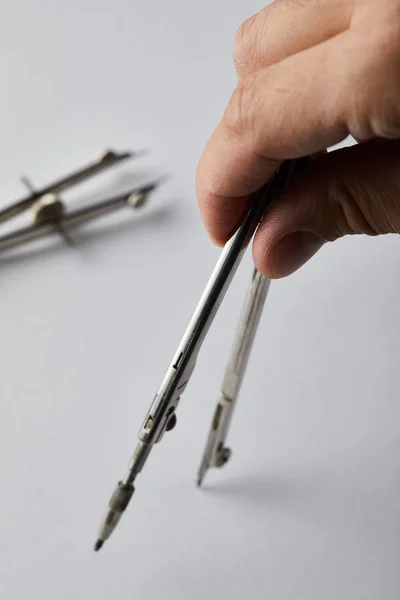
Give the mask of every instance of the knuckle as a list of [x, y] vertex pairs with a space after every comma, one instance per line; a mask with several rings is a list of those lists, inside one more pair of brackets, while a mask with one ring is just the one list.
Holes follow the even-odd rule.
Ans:
[[[379, 137], [392, 138], [397, 138], [400, 134], [400, 18], [394, 27], [389, 27], [385, 36], [381, 39], [380, 44], [376, 68], [381, 72], [381, 86], [380, 101], [377, 103], [378, 113], [375, 118], [375, 123], [376, 133]], [[400, 15], [400, 2], [399, 4], [399, 17]]]
[[229, 133], [234, 137], [243, 137], [251, 127], [252, 119], [252, 87], [247, 80], [237, 86], [225, 111], [224, 116], [225, 125]]
[[253, 56], [254, 52], [254, 44], [255, 34], [257, 15], [254, 15], [242, 23], [237, 31], [234, 42], [234, 60], [236, 69], [238, 73], [245, 71]]
[[276, 39], [276, 31], [280, 30], [282, 21], [287, 13], [295, 12], [300, 12], [313, 6], [328, 2], [331, 0], [274, 0], [260, 11], [243, 22], [238, 29], [234, 41], [234, 60], [237, 73], [239, 77], [255, 70], [259, 64], [263, 62], [263, 57], [259, 55], [267, 48], [270, 43], [273, 46]]
[[[362, 57], [359, 61], [354, 83], [356, 92], [351, 103], [353, 111], [353, 121], [355, 136], [359, 140], [375, 137], [394, 139], [400, 137], [400, 19], [392, 25], [386, 19], [376, 27], [376, 33], [370, 32], [368, 46], [363, 41], [362, 48]], [[400, 15], [400, 2], [396, 0]]]
[[223, 121], [228, 135], [254, 148], [258, 147], [262, 134], [263, 129], [262, 124], [263, 120], [262, 116], [265, 109], [263, 102], [263, 94], [259, 92], [266, 79], [264, 76], [260, 82], [260, 74], [256, 72], [245, 77], [237, 86], [225, 111]]
[[391, 139], [397, 139], [400, 135], [400, 112], [398, 103], [394, 102], [392, 100], [387, 99], [380, 108], [379, 113], [371, 115], [371, 127], [375, 136], [380, 138]]
[[355, 182], [351, 183], [343, 179], [338, 180], [336, 179], [330, 183], [329, 197], [332, 203], [335, 226], [337, 237], [341, 237], [348, 234], [364, 234], [372, 236], [376, 236], [380, 233], [379, 229], [365, 209], [364, 203], [360, 201], [365, 195], [365, 189], [357, 189]]

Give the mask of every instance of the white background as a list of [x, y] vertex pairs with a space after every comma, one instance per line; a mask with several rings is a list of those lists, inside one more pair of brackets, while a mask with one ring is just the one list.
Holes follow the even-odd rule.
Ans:
[[199, 217], [193, 185], [196, 165], [207, 138], [218, 121], [235, 83], [231, 47], [238, 24], [263, 6], [255, 0], [210, 0], [196, 3], [179, 0], [68, 0], [3, 0], [0, 23], [0, 132], [1, 204], [24, 194], [17, 177], [26, 171], [38, 186], [91, 160], [106, 147], [152, 149], [149, 159], [127, 165], [65, 195], [69, 208], [99, 198], [165, 172], [173, 177], [138, 215], [125, 211], [75, 232], [76, 248], [68, 248], [55, 238], [0, 256], [0, 596], [2, 600], [135, 600], [248, 600], [396, 600], [399, 596], [400, 511], [399, 294], [399, 243], [397, 239], [349, 239], [328, 246], [297, 275], [272, 285], [231, 432], [234, 459], [223, 471], [210, 473], [203, 491], [195, 489], [195, 476], [251, 268], [250, 253], [245, 260], [205, 342], [196, 370], [179, 408], [178, 427], [157, 446], [137, 484], [136, 494], [116, 533], [98, 555], [92, 551], [98, 525], [116, 481], [125, 471], [140, 425], [219, 254], [207, 238]]

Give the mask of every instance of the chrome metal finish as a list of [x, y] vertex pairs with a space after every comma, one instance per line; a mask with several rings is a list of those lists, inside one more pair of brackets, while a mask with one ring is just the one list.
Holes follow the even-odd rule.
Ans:
[[256, 333], [270, 285], [270, 280], [254, 269], [237, 330], [235, 335], [231, 353], [226, 369], [219, 397], [212, 421], [205, 448], [198, 474], [197, 482], [200, 486], [207, 471], [211, 467], [222, 467], [229, 459], [232, 451], [224, 445], [228, 432], [233, 412], [235, 408]]
[[135, 156], [136, 157], [142, 153], [123, 152], [119, 153], [112, 150], [107, 150], [95, 161], [86, 166], [39, 189], [35, 188], [27, 177], [23, 177], [22, 181], [30, 192], [30, 195], [17, 201], [5, 208], [0, 210], [0, 223], [16, 216], [29, 208], [39, 199], [49, 193], [58, 194], [94, 176], [111, 167]]
[[[143, 468], [154, 445], [162, 440], [164, 433], [172, 428], [176, 423], [175, 413], [181, 397], [187, 386], [195, 366], [198, 354], [203, 342], [243, 256], [249, 242], [265, 212], [283, 191], [296, 173], [309, 159], [301, 159], [297, 161], [285, 161], [275, 176], [258, 192], [251, 196], [247, 213], [241, 225], [224, 248], [201, 297], [187, 328], [168, 368], [139, 432], [139, 441], [125, 477], [122, 481], [123, 485], [132, 486], [137, 476]], [[113, 518], [114, 508], [110, 505], [100, 528], [96, 548], [101, 547], [106, 537], [110, 535], [110, 522], [114, 529], [120, 518], [120, 514], [117, 520]], [[247, 350], [243, 347], [244, 352], [237, 353], [238, 364], [244, 365], [247, 359]]]
[[[47, 203], [38, 206], [38, 211], [35, 216], [33, 225], [2, 236], [0, 236], [0, 251], [2, 251], [40, 238], [50, 234], [61, 234], [63, 237], [68, 236], [68, 231], [72, 228], [76, 227], [94, 219], [105, 215], [125, 206], [140, 207], [145, 203], [150, 193], [157, 187], [158, 183], [154, 183], [111, 198], [84, 208], [69, 212], [70, 213], [64, 213], [55, 196], [52, 194], [53, 205], [48, 197]], [[135, 204], [131, 202], [133, 196], [136, 200]]]

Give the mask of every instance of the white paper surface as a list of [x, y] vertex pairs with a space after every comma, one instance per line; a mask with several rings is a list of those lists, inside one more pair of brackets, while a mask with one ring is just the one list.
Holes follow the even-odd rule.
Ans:
[[235, 83], [232, 56], [233, 35], [241, 21], [263, 6], [260, 2], [206, 0], [202, 2], [125, 0], [3, 1], [0, 23], [0, 118], [1, 204], [24, 194], [17, 177], [27, 172], [38, 186], [87, 162], [108, 146], [118, 149], [150, 147], [148, 159], [124, 166], [64, 195], [71, 208], [167, 171], [173, 178], [139, 214], [123, 212], [78, 231], [74, 250], [52, 239], [0, 257], [0, 596], [2, 600], [111, 600], [204, 600], [374, 600], [399, 598], [400, 401], [398, 380], [400, 348], [399, 293], [399, 239], [348, 239], [326, 247], [298, 275], [272, 285], [231, 431], [232, 461], [223, 471], [210, 473], [203, 491], [195, 488], [195, 476], [251, 269], [249, 252], [213, 325], [179, 409], [177, 428], [156, 448], [138, 481], [136, 494], [115, 535], [97, 556], [92, 550], [98, 525], [115, 483], [123, 473], [135, 444], [139, 427], [218, 256], [201, 225], [194, 190], [195, 167], [207, 139], [217, 123]]

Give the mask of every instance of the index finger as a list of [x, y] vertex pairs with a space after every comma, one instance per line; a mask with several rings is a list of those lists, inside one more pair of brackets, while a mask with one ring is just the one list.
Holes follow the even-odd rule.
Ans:
[[348, 64], [347, 55], [360, 52], [357, 38], [348, 31], [249, 76], [237, 87], [222, 120], [208, 143], [198, 166], [196, 182], [198, 202], [203, 220], [210, 236], [216, 244], [222, 245], [229, 239], [240, 221], [249, 195], [266, 183], [284, 159], [296, 158], [321, 151], [341, 141], [350, 133], [348, 124], [354, 111], [354, 104], [360, 100], [360, 94], [357, 89], [359, 78], [352, 68], [343, 68]]

